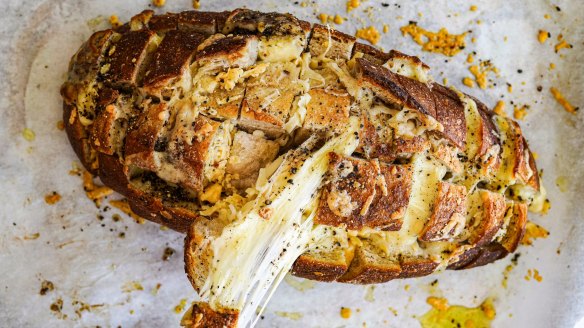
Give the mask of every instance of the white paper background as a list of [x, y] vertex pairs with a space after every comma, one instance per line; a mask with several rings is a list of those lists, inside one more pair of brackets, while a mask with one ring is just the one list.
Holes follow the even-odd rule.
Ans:
[[[416, 280], [396, 281], [376, 286], [373, 303], [365, 300], [366, 287], [317, 283], [313, 289], [302, 292], [283, 282], [271, 303], [259, 327], [357, 327], [418, 327], [415, 317], [430, 309], [425, 300], [428, 295], [446, 296], [452, 304], [476, 306], [487, 296], [495, 297], [496, 317], [494, 327], [571, 327], [584, 316], [583, 219], [584, 155], [581, 146], [584, 133], [581, 115], [569, 115], [550, 97], [549, 86], [557, 86], [574, 105], [584, 106], [583, 78], [584, 1], [473, 1], [479, 11], [468, 11], [471, 2], [439, 0], [385, 1], [391, 5], [385, 9], [378, 1], [368, 0], [348, 16], [345, 11], [345, 1], [325, 1], [303, 8], [291, 1], [239, 1], [201, 0], [203, 10], [222, 10], [245, 6], [266, 11], [288, 11], [315, 22], [315, 12], [338, 13], [351, 19], [337, 28], [352, 34], [356, 27], [373, 24], [380, 30], [384, 22], [390, 26], [390, 33], [382, 35], [380, 45], [419, 56], [433, 68], [432, 72], [439, 82], [444, 76], [454, 85], [480, 98], [492, 107], [502, 95], [504, 100], [532, 106], [521, 126], [533, 150], [539, 154], [538, 164], [544, 171], [544, 183], [550, 194], [552, 209], [546, 217], [532, 215], [531, 219], [550, 230], [552, 236], [520, 249], [519, 265], [511, 272], [507, 290], [501, 287], [504, 269], [510, 262], [506, 259], [479, 269], [444, 273]], [[91, 32], [86, 21], [100, 15], [118, 14], [123, 21], [148, 6], [149, 1], [51, 1], [3, 0], [0, 4], [0, 108], [2, 112], [0, 123], [0, 200], [0, 326], [10, 327], [131, 326], [146, 327], [177, 326], [181, 316], [173, 311], [182, 299], [195, 300], [196, 296], [184, 274], [182, 256], [183, 236], [171, 231], [163, 231], [155, 224], [138, 225], [126, 217], [119, 223], [110, 219], [114, 211], [105, 212], [103, 221], [96, 220], [97, 209], [83, 194], [80, 178], [67, 175], [75, 158], [63, 132], [56, 129], [56, 122], [61, 119], [61, 104], [58, 89], [64, 78], [69, 58]], [[411, 19], [432, 31], [445, 26], [453, 33], [471, 30], [465, 51], [454, 58], [423, 52], [410, 39], [402, 37], [398, 29]], [[469, 74], [465, 61], [468, 51], [477, 51], [476, 59], [490, 59], [502, 71], [493, 90], [464, 89], [459, 82]], [[555, 55], [552, 46], [559, 32], [575, 47]], [[77, 317], [73, 301], [104, 305]], [[50, 304], [60, 297], [64, 301], [63, 311], [69, 318], [60, 320], [50, 309]], [[164, 10], [175, 11], [190, 9], [190, 1], [169, 0]], [[48, 206], [42, 198], [54, 189], [64, 197], [57, 205]], [[541, 46], [536, 39], [538, 29], [549, 30], [554, 37]], [[56, 289], [44, 296], [39, 295], [41, 280], [53, 281]], [[529, 269], [538, 269], [544, 280], [540, 283], [523, 279]], [[554, 184], [559, 175], [569, 179], [569, 191], [561, 193]], [[136, 280], [144, 287], [144, 291], [122, 292], [123, 285]], [[274, 311], [301, 312], [301, 320], [293, 320], [276, 315]], [[25, 126], [37, 133], [34, 142], [27, 142], [21, 135]], [[166, 246], [178, 251], [168, 262], [160, 260]], [[353, 308], [353, 315], [348, 321], [338, 314], [341, 306]], [[150, 292], [159, 282], [162, 286], [155, 297]], [[506, 92], [505, 81], [513, 84], [513, 94]], [[38, 232], [41, 236], [34, 241], [23, 238]], [[374, 7], [372, 17], [363, 13], [363, 8]], [[439, 280], [438, 287], [428, 287], [435, 278]], [[552, 72], [548, 68], [551, 61], [558, 66]], [[477, 44], [470, 43], [470, 37], [477, 37]], [[125, 239], [117, 237], [123, 230]], [[543, 92], [535, 91], [541, 84]]]

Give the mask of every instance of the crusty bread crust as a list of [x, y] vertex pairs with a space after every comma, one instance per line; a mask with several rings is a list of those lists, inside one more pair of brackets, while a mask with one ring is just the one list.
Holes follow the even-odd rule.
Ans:
[[[334, 188], [348, 191], [361, 211], [356, 209], [347, 216], [332, 212], [326, 198], [331, 194], [332, 181], [325, 188], [316, 223], [359, 230], [365, 227], [382, 231], [399, 231], [409, 200], [412, 183], [412, 169], [407, 162], [414, 154], [436, 149], [436, 155], [454, 175], [463, 170], [464, 152], [468, 146], [464, 105], [455, 91], [434, 82], [424, 82], [394, 72], [384, 65], [389, 60], [404, 60], [427, 71], [428, 66], [415, 57], [392, 50], [388, 53], [356, 41], [354, 37], [318, 24], [313, 26], [290, 15], [268, 14], [239, 9], [234, 11], [217, 13], [192, 11], [176, 14], [154, 15], [152, 11], [145, 11], [120, 28], [97, 32], [83, 45], [71, 61], [68, 80], [62, 87], [64, 124], [72, 147], [86, 169], [101, 178], [103, 183], [125, 196], [136, 214], [181, 232], [187, 232], [185, 243], [185, 261], [187, 273], [196, 289], [200, 287], [205, 272], [196, 271], [207, 266], [199, 262], [209, 256], [208, 237], [221, 232], [221, 224], [198, 216], [196, 208], [201, 201], [192, 194], [200, 194], [216, 182], [206, 176], [207, 155], [222, 121], [234, 120], [241, 131], [262, 130], [262, 138], [275, 138], [286, 132], [283, 127], [298, 102], [298, 91], [285, 85], [270, 85], [281, 94], [272, 108], [264, 108], [252, 98], [254, 83], [247, 87], [218, 87], [211, 92], [218, 97], [200, 105], [203, 116], [191, 120], [195, 135], [177, 133], [181, 121], [169, 110], [168, 99], [181, 99], [181, 92], [168, 87], [177, 85], [192, 65], [216, 64], [222, 68], [245, 68], [256, 63], [259, 42], [274, 37], [298, 36], [313, 57], [327, 58], [343, 65], [353, 57], [350, 67], [358, 86], [370, 89], [378, 100], [391, 110], [407, 108], [442, 125], [428, 135], [396, 136], [383, 141], [369, 117], [363, 116], [358, 153], [365, 158], [351, 158], [354, 167], [364, 164], [363, 169]], [[337, 253], [307, 252], [297, 259], [292, 269], [292, 274], [314, 280], [366, 284], [430, 274], [440, 264], [428, 258], [413, 256], [387, 257], [373, 245], [365, 243]], [[525, 204], [508, 201], [504, 195], [484, 190], [480, 192], [484, 209], [470, 233], [468, 247], [447, 268], [462, 269], [487, 264], [515, 250], [523, 233], [527, 217]], [[334, 134], [347, 123], [352, 109], [350, 93], [325, 86], [308, 91], [313, 100], [307, 104], [307, 115], [295, 138], [302, 133]], [[452, 221], [464, 215], [467, 189], [449, 182], [441, 182], [432, 215], [418, 239], [424, 242], [449, 240], [453, 228]], [[517, 123], [511, 122], [513, 129], [514, 174], [527, 186], [539, 191], [539, 178], [535, 161]], [[501, 145], [493, 112], [473, 97], [479, 112], [478, 141], [478, 157], [485, 156]], [[193, 308], [193, 326], [231, 326], [238, 319], [235, 313], [218, 314], [200, 303]], [[166, 171], [166, 180], [147, 172], [160, 170], [161, 161], [179, 169], [187, 177], [177, 177]], [[491, 165], [495, 170], [498, 166], [501, 154], [494, 152]], [[429, 137], [443, 139], [444, 143], [433, 145]], [[505, 211], [512, 211], [510, 222], [504, 223]], [[507, 232], [499, 238], [497, 233], [505, 223]], [[117, 124], [122, 124], [124, 134], [116, 135]], [[215, 169], [225, 164], [211, 163]]]

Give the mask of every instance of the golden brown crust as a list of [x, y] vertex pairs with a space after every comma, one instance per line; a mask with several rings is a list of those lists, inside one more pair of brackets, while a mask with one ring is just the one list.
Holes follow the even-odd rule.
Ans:
[[351, 230], [360, 230], [366, 227], [389, 231], [395, 231], [401, 228], [403, 216], [408, 205], [411, 188], [412, 170], [410, 165], [380, 165], [375, 162], [354, 158], [340, 156], [334, 153], [329, 153], [330, 162], [329, 167], [330, 182], [324, 186], [314, 223], [332, 226], [345, 226]]
[[435, 201], [432, 214], [429, 220], [419, 236], [419, 240], [428, 242], [433, 241], [438, 241], [447, 240], [455, 236], [457, 229], [464, 225], [466, 206], [467, 189], [463, 186], [458, 186], [442, 181], [439, 185], [438, 196]]
[[352, 36], [323, 25], [317, 24], [313, 24], [312, 34], [308, 46], [310, 53], [313, 57], [318, 57], [324, 54], [324, 58], [337, 59], [342, 59], [349, 60], [352, 54], [353, 48], [356, 41], [356, 38]]
[[172, 83], [172, 80], [182, 77], [189, 66], [194, 53], [199, 45], [205, 38], [202, 34], [195, 32], [189, 32], [176, 30], [172, 30], [167, 33], [159, 46], [153, 55], [149, 65], [147, 66], [143, 82], [143, 86], [147, 92], [154, 95], [158, 95], [160, 89]]
[[400, 277], [402, 269], [398, 260], [385, 256], [370, 243], [364, 242], [356, 248], [354, 256], [348, 269], [337, 281], [347, 283], [362, 284], [383, 283]]
[[454, 91], [439, 84], [433, 82], [432, 87], [432, 91], [436, 106], [436, 120], [442, 124], [444, 128], [443, 135], [451, 141], [455, 146], [464, 151], [466, 147], [466, 123], [464, 113], [464, 107], [458, 96]]
[[109, 51], [106, 59], [106, 63], [102, 66], [101, 70], [103, 78], [109, 85], [117, 87], [128, 87], [136, 85], [140, 71], [141, 65], [145, 59], [149, 48], [157, 33], [147, 30], [139, 30], [137, 31], [131, 31], [122, 35], [120, 39], [115, 43]]
[[219, 311], [214, 310], [206, 303], [200, 302], [196, 302], [183, 318], [181, 321], [181, 326], [191, 328], [233, 328], [237, 327], [239, 312], [235, 310], [223, 309]]
[[350, 261], [347, 262], [345, 258], [340, 258], [336, 261], [328, 261], [324, 259], [328, 258], [319, 254], [314, 255], [310, 252], [302, 254], [295, 262], [291, 270], [292, 274], [299, 277], [312, 280], [326, 282], [331, 282], [336, 281], [347, 271]]
[[353, 54], [361, 53], [363, 54], [363, 58], [376, 65], [382, 65], [387, 62], [387, 60], [391, 58], [390, 54], [386, 53], [375, 47], [364, 43], [356, 42], [353, 49]]
[[478, 216], [471, 219], [470, 226], [471, 234], [469, 241], [472, 245], [479, 246], [483, 246], [491, 242], [503, 223], [506, 208], [504, 195], [499, 194], [483, 190], [479, 190], [479, 195], [481, 204]]

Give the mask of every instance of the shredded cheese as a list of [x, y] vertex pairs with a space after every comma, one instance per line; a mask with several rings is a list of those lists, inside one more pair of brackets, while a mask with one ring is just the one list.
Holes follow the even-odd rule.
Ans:
[[442, 28], [437, 32], [432, 32], [419, 27], [416, 23], [411, 23], [400, 28], [403, 36], [410, 35], [417, 44], [421, 45], [423, 50], [443, 54], [447, 56], [453, 56], [457, 54], [466, 47], [465, 42], [466, 32], [461, 34], [449, 34], [448, 29]]

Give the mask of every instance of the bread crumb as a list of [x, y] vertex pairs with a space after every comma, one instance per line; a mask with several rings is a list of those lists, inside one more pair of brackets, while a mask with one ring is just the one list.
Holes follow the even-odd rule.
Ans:
[[116, 15], [111, 15], [109, 18], [109, 22], [112, 27], [113, 28], [117, 28], [121, 26], [122, 24], [119, 20], [118, 16]]
[[193, 0], [192, 3], [192, 7], [195, 9], [200, 9], [200, 1], [198, 0]]
[[40, 237], [40, 233], [36, 232], [38, 233], [34, 233], [29, 235], [26, 235], [22, 238], [25, 240], [35, 240], [39, 238]]
[[53, 192], [44, 196], [44, 199], [47, 204], [52, 205], [56, 204], [61, 199], [61, 195], [55, 191], [53, 191]]
[[51, 281], [45, 280], [44, 279], [41, 283], [40, 295], [44, 296], [45, 295], [49, 292], [54, 290], [54, 285]]
[[448, 79], [447, 78], [443, 78], [443, 84], [446, 85], [448, 84]]
[[59, 120], [58, 122], [57, 120], [56, 126], [58, 130], [63, 131], [65, 128], [63, 120]]
[[343, 319], [348, 319], [350, 318], [352, 313], [350, 308], [342, 307], [341, 306], [340, 315]]
[[546, 19], [550, 19], [551, 16], [549, 14], [545, 14], [544, 17]]
[[555, 100], [568, 112], [574, 114], [579, 110], [579, 107], [575, 107], [568, 102], [559, 90], [554, 87], [551, 87], [550, 90]]
[[555, 63], [550, 63], [549, 68], [551, 70], [555, 69], [556, 66]]
[[538, 35], [538, 40], [541, 44], [545, 43], [546, 40], [550, 37], [550, 33], [544, 30], [539, 30]]
[[152, 4], [157, 7], [163, 7], [165, 4], [166, 0], [152, 0]]
[[471, 5], [470, 7], [470, 11], [474, 12], [477, 11], [478, 7], [475, 5]]
[[434, 308], [440, 311], [444, 311], [448, 309], [449, 305], [448, 306], [448, 302], [445, 298], [433, 297], [435, 296], [431, 296], [427, 298], [426, 302]]
[[36, 137], [35, 133], [32, 129], [28, 128], [25, 128], [22, 133], [24, 139], [30, 142], [34, 141]]
[[368, 41], [374, 45], [378, 43], [380, 39], [380, 34], [378, 30], [373, 26], [369, 26], [369, 27], [357, 30], [356, 35], [357, 38], [363, 39]]
[[525, 232], [521, 242], [522, 245], [532, 245], [534, 240], [540, 238], [546, 238], [549, 234], [549, 232], [544, 228], [530, 221], [528, 221], [526, 225]]
[[463, 77], [462, 83], [466, 86], [470, 88], [474, 88], [475, 85], [473, 80], [471, 78], [467, 77], [465, 77], [464, 79]]
[[494, 112], [498, 115], [505, 117], [507, 116], [505, 112], [505, 102], [501, 100], [499, 100], [493, 109]]
[[360, 1], [358, 0], [348, 0], [346, 5], [346, 9], [348, 13], [354, 9], [358, 8], [360, 5]]

